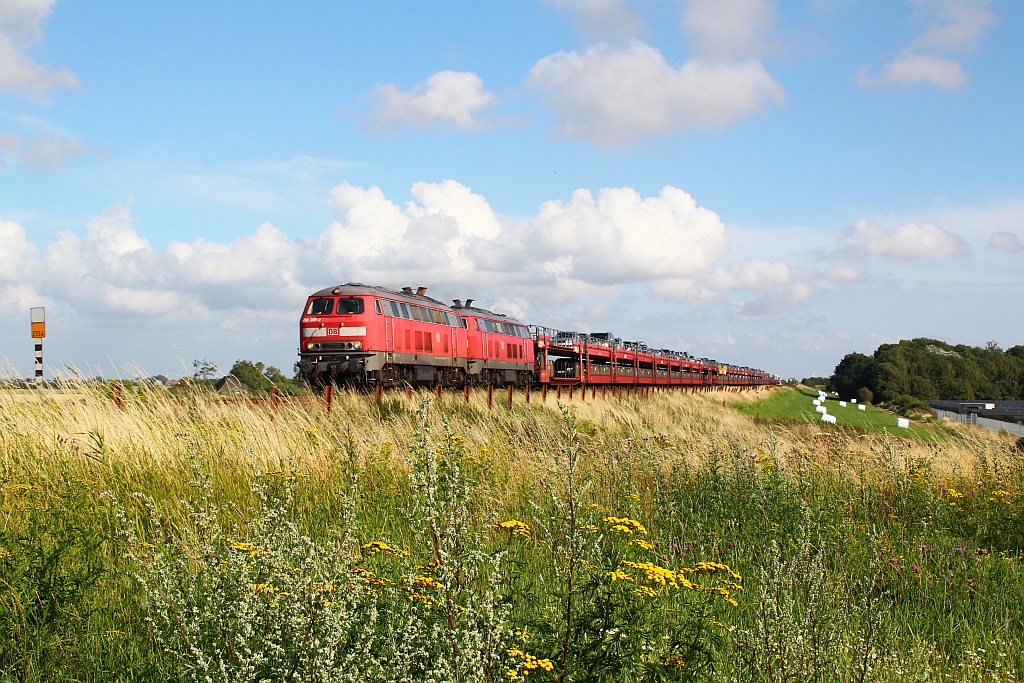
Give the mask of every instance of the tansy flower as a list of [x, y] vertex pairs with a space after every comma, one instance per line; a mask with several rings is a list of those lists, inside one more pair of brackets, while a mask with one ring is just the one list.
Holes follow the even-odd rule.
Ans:
[[638, 521], [633, 519], [610, 516], [603, 518], [603, 521], [611, 525], [610, 530], [625, 533], [638, 533], [644, 535], [648, 534], [647, 529]]
[[513, 535], [521, 536], [526, 538], [530, 538], [530, 529], [529, 525], [523, 522], [514, 519], [498, 523], [494, 523], [493, 526], [496, 529], [507, 530], [511, 531]]

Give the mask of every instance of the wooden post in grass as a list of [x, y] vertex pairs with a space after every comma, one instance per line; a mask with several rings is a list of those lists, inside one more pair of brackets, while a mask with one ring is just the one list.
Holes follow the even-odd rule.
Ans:
[[556, 400], [560, 401], [561, 400], [562, 386], [563, 385], [559, 384], [557, 386]]
[[274, 386], [271, 391], [270, 398], [270, 403], [272, 411], [276, 412], [281, 401], [281, 392], [278, 386]]
[[329, 384], [324, 387], [324, 400], [326, 412], [329, 416], [331, 414], [333, 406], [333, 402], [334, 384]]
[[383, 388], [380, 384], [376, 384], [374, 392], [374, 397], [375, 403], [380, 404], [382, 397], [383, 392]]
[[543, 384], [545, 385], [542, 385], [542, 403], [546, 403], [546, 399], [548, 387], [547, 384]]
[[466, 383], [463, 390], [464, 396], [464, 400], [467, 405], [470, 401], [470, 386]]
[[412, 396], [412, 389], [411, 385], [407, 384], [406, 385], [406, 396], [407, 400], [411, 400]]
[[525, 388], [525, 402], [528, 406], [530, 402], [530, 391], [531, 387], [528, 383]]
[[569, 384], [569, 400], [571, 401], [573, 400], [574, 390], [574, 385]]
[[119, 382], [113, 382], [111, 386], [113, 401], [118, 408], [123, 410], [125, 407], [125, 390], [123, 385]]
[[489, 383], [487, 391], [487, 402], [489, 412], [492, 408], [493, 396], [493, 385]]
[[513, 394], [514, 388], [512, 384], [509, 384], [507, 388], [507, 408], [510, 412], [512, 410]]

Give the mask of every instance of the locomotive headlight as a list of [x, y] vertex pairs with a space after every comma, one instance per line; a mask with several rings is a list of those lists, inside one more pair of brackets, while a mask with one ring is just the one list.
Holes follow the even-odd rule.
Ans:
[[363, 345], [361, 341], [356, 341], [352, 343], [352, 348], [357, 350], [362, 348]]
[[316, 350], [320, 348], [320, 344], [318, 343], [310, 343], [308, 346], [309, 349]]

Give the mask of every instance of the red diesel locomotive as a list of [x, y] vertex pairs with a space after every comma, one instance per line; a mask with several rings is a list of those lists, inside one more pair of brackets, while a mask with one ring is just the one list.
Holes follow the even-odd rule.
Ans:
[[332, 383], [360, 386], [435, 385], [450, 386], [559, 385], [650, 385], [675, 386], [744, 385], [777, 384], [778, 378], [751, 368], [731, 366], [665, 349], [653, 350], [641, 342], [624, 342], [609, 333], [576, 333], [529, 326], [519, 321], [455, 299], [453, 307], [426, 296], [426, 288], [396, 290], [350, 282], [316, 292], [308, 298], [300, 323], [299, 373], [315, 387]]

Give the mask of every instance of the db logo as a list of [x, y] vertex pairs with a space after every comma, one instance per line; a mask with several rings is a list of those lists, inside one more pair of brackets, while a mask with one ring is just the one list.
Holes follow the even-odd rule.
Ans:
[[336, 328], [327, 328], [326, 332], [328, 336], [338, 336], [340, 331]]

